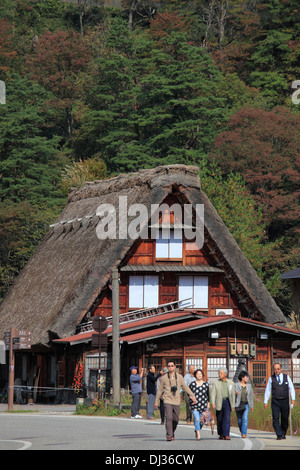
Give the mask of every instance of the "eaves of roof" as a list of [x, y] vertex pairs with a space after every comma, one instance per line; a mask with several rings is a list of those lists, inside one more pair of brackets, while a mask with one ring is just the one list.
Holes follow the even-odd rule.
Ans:
[[120, 268], [120, 272], [176, 272], [183, 273], [190, 272], [192, 273], [196, 272], [209, 273], [224, 272], [221, 268], [216, 267], [207, 265], [185, 265], [187, 266], [179, 265], [162, 264], [146, 265], [129, 264], [125, 266]]
[[[180, 333], [188, 332], [197, 329], [208, 327], [212, 325], [217, 325], [236, 322], [242, 324], [251, 325], [263, 329], [271, 330], [274, 332], [283, 333], [289, 335], [300, 337], [300, 331], [276, 325], [274, 325], [242, 317], [227, 316], [219, 316], [200, 318], [194, 318], [189, 321], [180, 321], [192, 317], [191, 312], [178, 312], [164, 315], [165, 318], [158, 323], [155, 316], [149, 319], [133, 321], [126, 324], [120, 325], [120, 340], [131, 344]], [[82, 333], [72, 336], [53, 341], [56, 343], [64, 343], [77, 344], [91, 341], [93, 331]], [[167, 324], [171, 316], [180, 323]], [[111, 336], [112, 332], [111, 326], [104, 332]], [[164, 326], [157, 328], [150, 328], [160, 324]], [[136, 333], [136, 329], [143, 329], [142, 331]], [[144, 330], [147, 326], [151, 329]]]
[[207, 327], [212, 325], [233, 322], [248, 324], [261, 328], [284, 333], [295, 336], [300, 336], [300, 331], [273, 325], [249, 319], [237, 317], [219, 316], [217, 317], [211, 317], [203, 319], [199, 319], [179, 324], [161, 327], [157, 329], [149, 330], [134, 334], [122, 336], [122, 341], [125, 341], [129, 344], [137, 343], [139, 342], [180, 333], [188, 332], [193, 330]]
[[[183, 311], [166, 313], [162, 315], [154, 315], [150, 317], [132, 321], [128, 322], [124, 322], [120, 324], [120, 334], [127, 332], [134, 331], [145, 328], [155, 325], [155, 326], [168, 323], [173, 323], [176, 321], [183, 321], [189, 318], [195, 318], [195, 316], [198, 318], [202, 318], [203, 316], [197, 313], [192, 310], [187, 310]], [[89, 330], [91, 331], [81, 333], [58, 339], [53, 340], [54, 343], [64, 343], [77, 344], [85, 342], [91, 341], [92, 335], [96, 332], [93, 330]], [[108, 335], [109, 337], [112, 336], [112, 326], [110, 326], [102, 333]]]

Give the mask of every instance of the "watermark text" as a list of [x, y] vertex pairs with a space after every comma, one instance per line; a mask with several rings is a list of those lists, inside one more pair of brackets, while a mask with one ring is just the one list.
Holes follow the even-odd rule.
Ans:
[[119, 196], [118, 205], [116, 208], [113, 204], [101, 204], [97, 209], [96, 214], [101, 218], [96, 229], [97, 237], [102, 240], [107, 239], [128, 239], [136, 240], [137, 238], [148, 239], [150, 228], [152, 240], [159, 238], [163, 240], [180, 240], [184, 236], [187, 241], [194, 241], [199, 249], [203, 248], [204, 238], [204, 204], [198, 204], [194, 205], [190, 204], [181, 205], [176, 203], [170, 206], [167, 204], [152, 204], [150, 210], [143, 204], [139, 203], [128, 205], [127, 196]]

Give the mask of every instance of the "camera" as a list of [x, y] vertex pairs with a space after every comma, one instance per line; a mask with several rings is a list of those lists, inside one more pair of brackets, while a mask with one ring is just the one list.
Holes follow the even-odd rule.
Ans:
[[177, 386], [171, 386], [171, 391], [175, 396], [176, 390], [177, 392]]

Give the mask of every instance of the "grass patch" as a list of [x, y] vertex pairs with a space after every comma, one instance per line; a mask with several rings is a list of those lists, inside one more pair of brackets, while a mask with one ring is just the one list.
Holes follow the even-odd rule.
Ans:
[[15, 414], [20, 413], [18, 414], [23, 413], [21, 414], [26, 413], [39, 413], [39, 410], [34, 409], [36, 410], [30, 409], [32, 410], [26, 409], [18, 409], [20, 410], [14, 409], [16, 410], [6, 410], [5, 413]]

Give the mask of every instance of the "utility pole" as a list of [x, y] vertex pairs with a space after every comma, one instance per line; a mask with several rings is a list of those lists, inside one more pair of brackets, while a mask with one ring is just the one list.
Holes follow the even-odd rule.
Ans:
[[11, 411], [13, 410], [14, 396], [14, 386], [15, 364], [15, 352], [13, 346], [13, 341], [15, 334], [15, 329], [12, 327], [10, 331], [9, 355], [9, 379], [8, 400], [8, 410]]
[[120, 407], [120, 400], [121, 402], [120, 393], [120, 353], [119, 330], [119, 274], [117, 268], [113, 268], [112, 271], [112, 337], [113, 341], [112, 350], [112, 358], [113, 380], [113, 402], [115, 406]]
[[10, 332], [5, 332], [5, 348], [9, 350], [9, 377], [8, 400], [8, 409], [9, 411], [13, 410], [14, 398], [14, 388], [15, 366], [15, 350], [26, 349], [31, 349], [31, 332], [27, 330], [22, 330], [11, 327]]
[[92, 335], [92, 346], [98, 347], [99, 355], [98, 381], [98, 399], [102, 398], [101, 397], [101, 355], [102, 349], [107, 348], [108, 341], [107, 340], [107, 335], [103, 333], [107, 327], [107, 321], [105, 317], [97, 316], [93, 317], [92, 324], [93, 329], [98, 333]]

